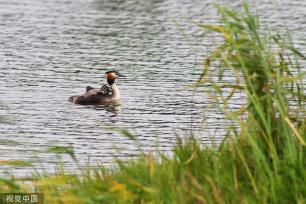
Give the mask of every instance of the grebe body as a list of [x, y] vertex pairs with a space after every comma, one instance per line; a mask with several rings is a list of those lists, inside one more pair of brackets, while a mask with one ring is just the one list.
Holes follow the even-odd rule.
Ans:
[[104, 85], [99, 89], [88, 86], [86, 89], [86, 93], [82, 95], [78, 96], [72, 96], [68, 98], [68, 101], [72, 102], [72, 103], [85, 105], [98, 104], [108, 104], [114, 102], [116, 102], [120, 100], [120, 94], [119, 89], [115, 82], [119, 77], [119, 76], [123, 76], [116, 71], [109, 71], [105, 73], [105, 76], [107, 80], [108, 85]]

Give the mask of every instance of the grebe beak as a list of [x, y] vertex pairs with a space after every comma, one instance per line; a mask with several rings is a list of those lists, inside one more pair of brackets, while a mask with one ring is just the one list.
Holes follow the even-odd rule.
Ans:
[[123, 75], [118, 72], [117, 75], [120, 77], [125, 77], [125, 75]]

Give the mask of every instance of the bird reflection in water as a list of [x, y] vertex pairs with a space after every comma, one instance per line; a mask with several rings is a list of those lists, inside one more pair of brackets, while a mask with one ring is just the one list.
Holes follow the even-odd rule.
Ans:
[[119, 114], [119, 113], [121, 109], [121, 106], [120, 101], [117, 101], [103, 105], [102, 104], [96, 105], [95, 105], [92, 107], [96, 110], [100, 110], [107, 111], [107, 112], [113, 114], [110, 116], [115, 117]]

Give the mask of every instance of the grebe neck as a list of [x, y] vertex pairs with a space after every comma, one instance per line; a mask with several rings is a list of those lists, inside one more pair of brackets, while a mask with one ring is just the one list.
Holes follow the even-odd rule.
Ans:
[[120, 98], [120, 94], [118, 86], [117, 87], [116, 83], [112, 83], [114, 84], [110, 84], [112, 91], [112, 96], [114, 99], [115, 100], [119, 100]]

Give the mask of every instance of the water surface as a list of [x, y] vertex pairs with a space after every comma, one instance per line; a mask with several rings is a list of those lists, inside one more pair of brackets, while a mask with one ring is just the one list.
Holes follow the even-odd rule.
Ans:
[[[192, 132], [204, 142], [218, 141], [222, 140], [222, 128], [225, 124], [222, 114], [216, 110], [207, 110], [211, 102], [201, 90], [195, 92], [186, 86], [198, 78], [201, 71], [203, 58], [216, 43], [213, 38], [209, 40], [203, 36], [203, 32], [194, 22], [213, 23], [218, 21], [217, 14], [210, 3], [220, 3], [234, 7], [240, 7], [240, 1], [160, 0], [141, 1], [107, 0], [22, 0], [0, 0], [0, 90], [0, 100], [5, 104], [0, 111], [1, 117], [0, 132], [1, 141], [0, 148], [0, 159], [18, 159], [33, 160], [41, 163], [43, 168], [48, 168], [56, 160], [53, 154], [44, 152], [52, 145], [71, 146], [75, 149], [78, 160], [82, 163], [92, 160], [107, 163], [115, 157], [130, 157], [139, 154], [139, 147], [147, 151], [155, 149], [158, 143], [161, 150], [168, 151], [174, 146], [177, 135], [186, 136]], [[270, 1], [261, 0], [257, 3], [263, 24], [282, 29], [286, 23], [292, 32], [295, 44], [305, 55], [306, 15], [306, 2], [301, 0], [287, 0], [279, 1], [280, 7]], [[71, 95], [83, 93], [87, 85], [98, 86], [104, 83], [104, 72], [115, 68], [126, 76], [117, 82], [122, 95], [121, 105], [115, 108], [108, 106], [81, 106], [68, 103], [67, 98]], [[138, 147], [126, 137], [110, 128], [127, 128], [136, 135], [139, 141]], [[231, 104], [233, 108], [238, 104]]]

